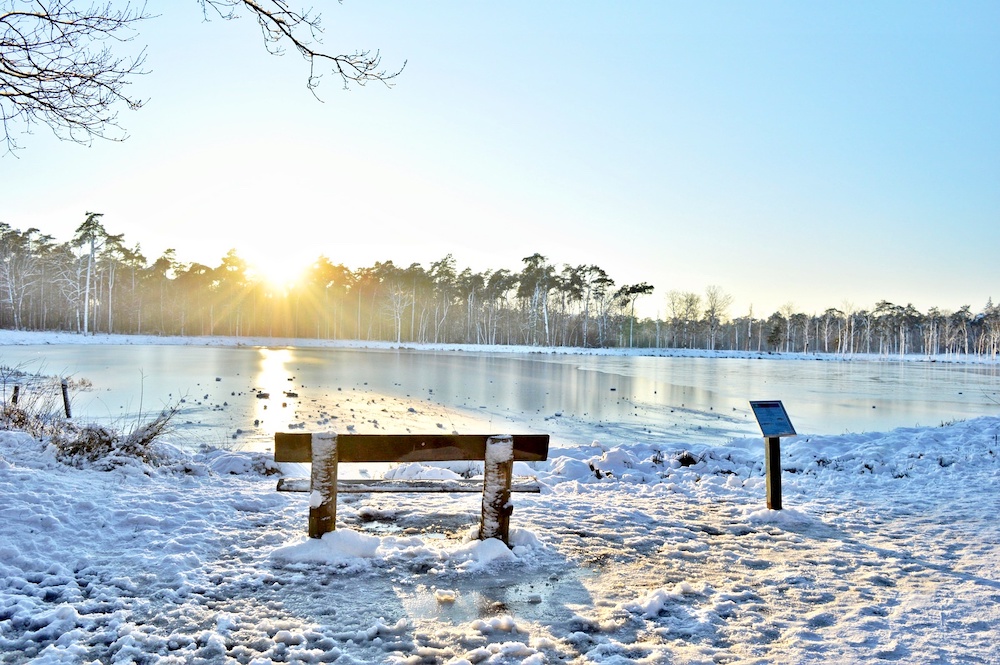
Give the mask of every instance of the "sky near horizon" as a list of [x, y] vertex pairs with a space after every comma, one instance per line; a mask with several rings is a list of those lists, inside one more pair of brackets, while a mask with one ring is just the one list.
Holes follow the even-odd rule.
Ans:
[[119, 112], [129, 140], [84, 147], [56, 140], [44, 126], [17, 138], [25, 149], [0, 156], [0, 222], [69, 239], [88, 211], [102, 212], [105, 228], [140, 246], [149, 260], [174, 247], [178, 260], [216, 266], [230, 248], [253, 263], [307, 264], [322, 254], [353, 269], [383, 261], [426, 266], [450, 253], [460, 268], [520, 270], [523, 257], [540, 252], [556, 265], [597, 264], [621, 285], [647, 281], [657, 289], [636, 304], [642, 314], [664, 316], [670, 290], [700, 292], [715, 284], [734, 297], [729, 315], [766, 315], [789, 303], [807, 314], [847, 303], [862, 309], [883, 300], [926, 308], [982, 307], [1000, 288], [1000, 4], [992, 2], [759, 3], [597, 2], [430, 3], [366, 2], [322, 3], [324, 44], [336, 53], [378, 48], [388, 69], [407, 65], [390, 90], [377, 84], [345, 90], [328, 74], [315, 99], [306, 88], [306, 64], [295, 54], [268, 56], [252, 19], [203, 22], [197, 0], [154, 4], [133, 46], [147, 46], [147, 74], [133, 84], [145, 108]]

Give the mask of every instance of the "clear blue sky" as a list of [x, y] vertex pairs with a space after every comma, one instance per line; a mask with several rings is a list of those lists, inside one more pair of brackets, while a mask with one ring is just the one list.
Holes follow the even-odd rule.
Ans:
[[1000, 296], [1000, 2], [622, 2], [319, 2], [330, 50], [380, 49], [387, 68], [407, 64], [394, 89], [372, 86], [345, 91], [329, 76], [315, 99], [305, 88], [306, 66], [296, 54], [268, 57], [252, 20], [203, 22], [196, 0], [156, 4], [136, 43], [148, 45], [148, 74], [133, 86], [149, 103], [139, 112], [120, 111], [130, 139], [86, 148], [52, 139], [44, 127], [21, 139], [25, 150], [0, 158], [0, 220], [22, 230], [34, 226], [65, 241], [89, 211], [103, 212], [105, 225], [154, 258], [171, 246], [181, 261], [216, 265], [230, 247], [254, 262], [307, 263], [322, 253], [355, 269], [382, 260], [426, 265], [452, 252], [460, 267], [521, 269], [521, 258], [539, 251], [556, 264], [598, 264], [620, 284], [648, 281], [657, 289], [638, 303], [648, 316], [664, 311], [668, 290], [698, 291], [715, 284], [735, 297], [730, 315], [769, 314], [789, 301], [806, 313], [847, 302], [870, 308], [879, 299], [952, 309]]

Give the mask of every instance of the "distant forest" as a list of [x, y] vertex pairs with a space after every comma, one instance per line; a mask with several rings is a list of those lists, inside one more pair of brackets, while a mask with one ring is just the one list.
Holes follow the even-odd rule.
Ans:
[[61, 243], [35, 229], [20, 231], [0, 222], [0, 327], [14, 329], [187, 336], [286, 337], [399, 342], [598, 347], [642, 347], [756, 351], [996, 356], [1000, 348], [1000, 309], [990, 301], [978, 313], [966, 305], [952, 311], [932, 308], [925, 312], [883, 301], [870, 310], [834, 306], [818, 314], [804, 314], [790, 304], [765, 316], [730, 316], [731, 295], [712, 285], [702, 293], [671, 291], [665, 295], [665, 317], [654, 319], [635, 317], [636, 299], [652, 296], [653, 287], [645, 283], [621, 285], [597, 265], [557, 266], [538, 253], [523, 259], [521, 271], [459, 269], [451, 254], [428, 265], [397, 266], [390, 260], [353, 270], [320, 256], [293, 287], [275, 287], [256, 277], [233, 249], [215, 267], [177, 261], [174, 249], [151, 261], [102, 226], [100, 213], [89, 213], [70, 241]]

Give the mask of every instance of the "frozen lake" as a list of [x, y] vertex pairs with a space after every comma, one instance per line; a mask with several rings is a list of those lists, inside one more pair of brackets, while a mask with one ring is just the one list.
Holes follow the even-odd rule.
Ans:
[[312, 348], [127, 345], [38, 345], [0, 347], [0, 365], [90, 381], [91, 387], [73, 394], [73, 417], [127, 423], [141, 410], [148, 413], [183, 400], [174, 436], [179, 442], [267, 449], [274, 431], [292, 428], [395, 432], [430, 426], [450, 431], [541, 431], [553, 434], [555, 446], [591, 442], [596, 422], [607, 444], [654, 440], [701, 441], [760, 435], [747, 400], [782, 399], [799, 434], [831, 434], [933, 425], [1000, 412], [1000, 373], [997, 366], [917, 362], [653, 357]]

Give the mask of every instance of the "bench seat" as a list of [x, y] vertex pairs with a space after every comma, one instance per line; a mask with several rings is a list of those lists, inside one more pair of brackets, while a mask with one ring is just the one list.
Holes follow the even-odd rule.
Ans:
[[[533, 480], [513, 482], [514, 461], [534, 462], [547, 460], [549, 436], [532, 434], [507, 435], [409, 434], [350, 434], [293, 432], [275, 434], [274, 461], [286, 463], [310, 463], [312, 467], [310, 479], [284, 478], [278, 481], [278, 491], [309, 492], [309, 537], [319, 538], [336, 528], [336, 506], [338, 493], [366, 493], [389, 492], [430, 493], [482, 492], [482, 515], [479, 532], [480, 539], [497, 538], [509, 545], [509, 519], [513, 508], [510, 498], [512, 492], [540, 492], [539, 484]], [[475, 461], [483, 462], [483, 480], [431, 479], [339, 480], [338, 463], [417, 463]]]
[[[364, 479], [356, 480], [337, 479], [337, 493], [481, 493], [483, 489], [483, 481], [479, 479], [386, 480], [382, 479], [370, 480]], [[287, 492], [310, 492], [311, 478], [283, 478], [278, 481], [277, 490]], [[534, 480], [512, 480], [510, 492], [533, 493], [540, 493], [540, 484]]]

